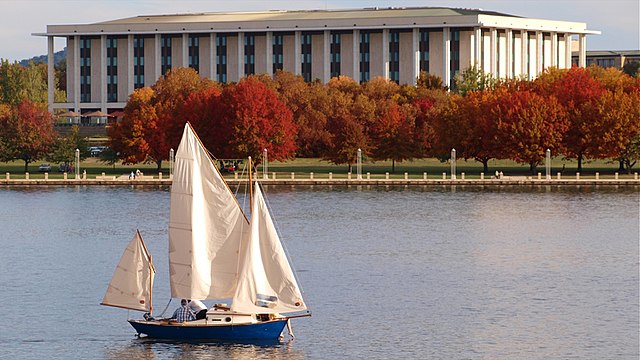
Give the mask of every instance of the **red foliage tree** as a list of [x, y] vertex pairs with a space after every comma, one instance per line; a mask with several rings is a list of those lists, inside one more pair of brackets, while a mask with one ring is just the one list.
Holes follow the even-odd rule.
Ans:
[[371, 132], [371, 140], [375, 145], [371, 151], [372, 157], [376, 160], [392, 160], [392, 173], [395, 173], [395, 161], [401, 162], [416, 157], [415, 134], [416, 129], [415, 118], [415, 108], [410, 106], [402, 107], [391, 100], [384, 101], [384, 110], [380, 116], [376, 120]]
[[244, 157], [251, 156], [258, 163], [263, 150], [267, 148], [269, 159], [274, 160], [285, 160], [291, 158], [296, 150], [295, 137], [297, 130], [293, 120], [292, 113], [278, 97], [274, 90], [268, 88], [265, 84], [254, 77], [250, 76], [237, 83], [224, 88], [220, 99], [223, 105], [222, 112], [222, 119], [234, 128], [229, 143], [229, 152], [225, 153], [225, 157]]
[[46, 155], [56, 136], [51, 115], [43, 105], [34, 104], [28, 100], [24, 100], [14, 107], [3, 107], [0, 111], [0, 159], [4, 161], [8, 161], [16, 159], [20, 159], [24, 161], [25, 165], [24, 171], [28, 173], [28, 166], [30, 162], [37, 160]]

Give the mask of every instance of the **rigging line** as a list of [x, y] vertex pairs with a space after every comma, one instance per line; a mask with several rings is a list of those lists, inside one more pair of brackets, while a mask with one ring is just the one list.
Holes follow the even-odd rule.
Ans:
[[[276, 217], [275, 217], [268, 199], [265, 195], [264, 191], [262, 191], [262, 196], [264, 200], [268, 210], [271, 216], [271, 219], [274, 224], [277, 233], [280, 238], [280, 242], [284, 251], [291, 268], [293, 272], [294, 277], [301, 292], [304, 293], [304, 289], [302, 287], [296, 268], [293, 264], [292, 259], [286, 246], [286, 242], [281, 235], [282, 233], [278, 224]], [[262, 189], [262, 184], [260, 184], [260, 185]]]
[[170, 304], [172, 299], [170, 297], [169, 301], [166, 306], [162, 312], [159, 316], [162, 317], [164, 317], [164, 315]]

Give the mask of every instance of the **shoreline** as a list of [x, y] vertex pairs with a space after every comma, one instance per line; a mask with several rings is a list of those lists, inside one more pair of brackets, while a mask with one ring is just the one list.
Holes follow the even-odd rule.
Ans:
[[[604, 186], [640, 186], [640, 179], [548, 179], [526, 178], [504, 178], [502, 179], [258, 179], [263, 185], [278, 185], [291, 186], [295, 185], [318, 186], [429, 186], [456, 185], [489, 186], [521, 186], [550, 185], [573, 186], [591, 185]], [[170, 186], [173, 180], [166, 179], [138, 179], [134, 180], [94, 179], [0, 179], [0, 187], [45, 186], [143, 186], [147, 187]], [[229, 185], [236, 185], [247, 180], [225, 179]]]

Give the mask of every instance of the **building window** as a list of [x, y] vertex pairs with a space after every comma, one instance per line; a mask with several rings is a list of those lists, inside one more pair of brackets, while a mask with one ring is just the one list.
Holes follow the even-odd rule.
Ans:
[[273, 54], [273, 74], [275, 74], [277, 70], [283, 70], [283, 34], [273, 34], [272, 38], [273, 46], [272, 44]]
[[144, 75], [144, 38], [141, 36], [134, 36], [134, 88], [136, 89], [141, 88], [145, 86]]
[[80, 37], [80, 102], [91, 102], [91, 39], [88, 37]]
[[360, 83], [366, 82], [370, 80], [370, 32], [360, 32]]
[[221, 83], [227, 83], [227, 35], [218, 34], [216, 38], [216, 64], [217, 76], [216, 80]]
[[188, 59], [189, 67], [194, 69], [199, 72], [199, 35], [190, 34], [188, 40], [189, 41], [188, 46]]
[[450, 73], [451, 77], [450, 82], [451, 84], [455, 84], [454, 80], [460, 72], [460, 30], [456, 29], [451, 30], [450, 37], [451, 35], [451, 48], [450, 69]]
[[107, 102], [117, 102], [117, 92], [118, 88], [117, 83], [117, 45], [118, 39], [113, 36], [108, 36], [106, 40], [107, 50], [106, 48], [107, 58]]
[[389, 52], [389, 79], [394, 82], [399, 83], [399, 44], [400, 32], [396, 30], [390, 30], [389, 33], [389, 42], [388, 46]]
[[332, 32], [330, 35], [330, 77], [336, 77], [340, 76], [341, 70], [340, 66], [341, 60], [341, 33]]
[[419, 41], [420, 71], [429, 72], [429, 36], [430, 32], [425, 29], [420, 29], [419, 36]]
[[172, 67], [172, 55], [171, 57], [172, 49], [172, 39], [170, 35], [161, 35], [161, 72], [164, 76]]
[[301, 53], [302, 57], [301, 68], [301, 74], [306, 82], [310, 82], [312, 74], [312, 35], [308, 33], [302, 33], [301, 38]]
[[251, 75], [255, 74], [255, 34], [244, 34], [244, 75]]

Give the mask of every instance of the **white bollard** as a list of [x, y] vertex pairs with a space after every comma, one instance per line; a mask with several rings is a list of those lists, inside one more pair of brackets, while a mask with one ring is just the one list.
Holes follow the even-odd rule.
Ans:
[[5, 173], [6, 179], [6, 180], [10, 180], [10, 173], [8, 172]]
[[276, 180], [276, 172], [272, 172], [272, 179], [275, 180]]
[[25, 179], [28, 180], [29, 180], [29, 174], [27, 171], [25, 174]]
[[161, 180], [163, 179], [163, 174], [164, 173], [160, 172], [158, 174], [158, 179]]
[[86, 180], [86, 175], [87, 177], [86, 170], [83, 170], [83, 174], [82, 179], [85, 180]]
[[389, 174], [387, 171], [385, 174], [385, 179], [388, 180], [389, 180]]
[[68, 179], [68, 175], [67, 172], [64, 172], [63, 175], [63, 179], [66, 180]]
[[237, 180], [238, 180], [238, 174], [236, 173], [234, 173], [234, 179]]
[[406, 171], [404, 174], [404, 179], [407, 180], [408, 178], [408, 174]]
[[44, 179], [47, 180], [48, 180], [48, 175], [49, 175], [46, 171], [44, 174]]
[[313, 180], [314, 178], [314, 173], [312, 172], [310, 172], [310, 180]]
[[617, 171], [614, 175], [614, 179], [617, 180], [619, 179], [619, 175]]
[[537, 179], [540, 180], [541, 180], [541, 174], [539, 171], [537, 174]]
[[595, 175], [595, 180], [599, 180], [599, 172], [596, 172]]
[[557, 180], [561, 180], [561, 174], [559, 171], [557, 174]]
[[442, 175], [442, 179], [445, 180], [446, 180], [446, 172], [443, 172]]
[[465, 174], [463, 171], [461, 174], [461, 180], [465, 180]]
[[580, 180], [580, 173], [578, 172], [576, 172], [576, 180]]
[[426, 180], [427, 180], [427, 172], [424, 172], [423, 175], [423, 179]]
[[634, 180], [638, 180], [638, 172], [635, 172], [634, 175]]
[[481, 172], [480, 175], [480, 180], [484, 180], [484, 176], [485, 176], [484, 172]]
[[371, 179], [371, 175], [370, 172], [367, 172], [366, 175], [366, 179], [369, 180]]
[[333, 176], [332, 172], [329, 172], [329, 180], [332, 180]]
[[350, 172], [348, 172], [347, 177], [348, 175], [348, 180], [351, 180], [352, 176], [352, 173]]
[[291, 172], [291, 180], [294, 180], [295, 178], [295, 173], [293, 172]]
[[502, 171], [500, 171], [499, 174], [499, 178], [502, 179], [503, 177], [504, 176]]

